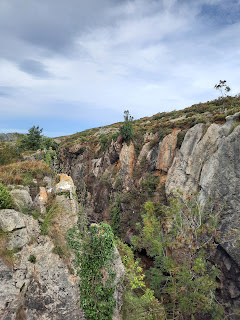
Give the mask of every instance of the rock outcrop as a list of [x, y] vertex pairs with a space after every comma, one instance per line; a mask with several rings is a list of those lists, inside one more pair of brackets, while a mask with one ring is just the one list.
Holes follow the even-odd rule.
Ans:
[[[79, 214], [78, 204], [75, 198], [75, 187], [72, 178], [62, 173], [59, 183], [53, 188], [40, 187], [40, 192], [33, 204], [27, 189], [15, 189], [11, 191], [14, 197], [16, 206], [22, 209], [28, 205], [28, 214], [31, 206], [40, 211], [40, 216], [37, 221], [31, 216], [12, 209], [0, 210], [0, 320], [47, 320], [52, 319], [61, 320], [85, 320], [84, 314], [81, 309], [79, 287], [78, 289], [79, 280], [74, 271], [74, 265], [72, 265], [73, 254], [67, 248], [65, 234], [70, 228], [83, 223]], [[122, 304], [122, 281], [125, 271], [116, 248], [116, 258], [114, 262], [116, 273], [115, 281], [116, 289], [114, 295], [116, 302], [113, 320], [120, 320], [119, 312]], [[49, 199], [53, 206], [49, 208]], [[45, 209], [48, 204], [48, 210]]]

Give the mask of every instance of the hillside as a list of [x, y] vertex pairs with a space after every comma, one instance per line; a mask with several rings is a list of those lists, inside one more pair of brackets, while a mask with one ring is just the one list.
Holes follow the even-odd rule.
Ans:
[[[240, 150], [239, 146], [240, 130], [240, 97], [236, 96], [197, 104], [183, 110], [159, 113], [153, 116], [131, 121], [131, 119], [104, 127], [91, 129], [68, 136], [57, 138], [58, 147], [26, 152], [5, 160], [10, 162], [0, 168], [0, 180], [9, 190], [13, 203], [0, 211], [1, 243], [0, 247], [1, 267], [4, 281], [0, 285], [1, 308], [0, 315], [3, 319], [121, 319], [125, 320], [138, 319], [240, 319], [240, 258], [239, 249], [240, 215], [238, 201], [240, 189]], [[13, 234], [27, 228], [29, 235], [23, 235], [20, 245], [13, 240]], [[19, 222], [9, 229], [4, 228], [6, 214]], [[28, 204], [17, 206], [17, 190], [21, 190], [20, 197], [25, 197]], [[18, 280], [8, 289], [8, 277]], [[25, 228], [20, 220], [26, 220]], [[85, 256], [82, 252], [92, 252]], [[65, 239], [66, 232], [70, 241]], [[75, 263], [70, 262], [75, 256]], [[44, 270], [49, 268], [49, 275]]]

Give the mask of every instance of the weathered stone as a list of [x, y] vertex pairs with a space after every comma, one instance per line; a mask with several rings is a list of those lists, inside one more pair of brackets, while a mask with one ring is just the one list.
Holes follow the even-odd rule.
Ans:
[[46, 212], [46, 207], [45, 207], [47, 203], [48, 199], [48, 195], [46, 190], [45, 187], [40, 187], [40, 192], [36, 197], [33, 204], [33, 208], [36, 210], [38, 210], [42, 213], [40, 214], [45, 214]]
[[125, 267], [124, 267], [122, 262], [118, 251], [116, 247], [115, 248], [114, 252], [115, 256], [114, 265], [114, 269], [116, 273], [114, 285], [116, 285], [116, 288], [114, 294], [114, 298], [116, 301], [116, 306], [114, 310], [114, 313], [113, 320], [120, 320], [121, 318], [119, 311], [121, 310], [122, 304], [123, 284], [122, 280], [125, 274]]
[[11, 250], [15, 249], [16, 248], [20, 248], [27, 244], [28, 242], [28, 234], [26, 228], [24, 228], [22, 229], [16, 230], [11, 233], [8, 234], [8, 238], [7, 242], [6, 249]]
[[161, 144], [160, 147], [158, 157], [157, 169], [165, 172], [169, 172], [168, 171], [172, 164], [175, 154], [177, 143], [177, 136], [180, 131], [181, 130], [177, 130], [172, 133], [166, 136], [160, 143]]
[[63, 192], [68, 191], [66, 192], [74, 193], [75, 191], [75, 187], [73, 181], [71, 177], [65, 174], [61, 174], [60, 177], [60, 181], [56, 186], [56, 192]]
[[132, 142], [128, 145], [125, 143], [124, 143], [120, 153], [119, 159], [120, 161], [120, 170], [122, 175], [125, 176], [131, 174], [133, 170], [135, 158], [135, 151], [133, 143]]
[[77, 201], [73, 198], [68, 198], [64, 195], [59, 195], [57, 196], [56, 197], [56, 204], [58, 205], [57, 214], [57, 218], [55, 224], [57, 224], [60, 228], [64, 234], [77, 223], [78, 219], [78, 206]]
[[15, 205], [18, 210], [22, 210], [26, 209], [28, 210], [32, 207], [33, 201], [32, 203], [32, 199], [28, 191], [26, 190], [18, 189], [14, 189], [10, 192], [13, 199]]
[[16, 211], [12, 209], [2, 209], [4, 210], [0, 210], [0, 229], [1, 229], [5, 232], [11, 231], [25, 227], [25, 226], [22, 213]]
[[197, 124], [187, 132], [179, 152], [178, 152], [168, 173], [166, 185], [166, 190], [168, 194], [173, 190], [179, 189], [183, 191], [184, 197], [198, 190], [198, 187], [202, 170], [204, 165], [213, 155], [217, 150], [223, 138], [227, 135], [233, 124], [230, 120], [223, 125], [211, 124], [206, 133], [204, 135], [204, 130], [205, 126], [202, 124]]
[[[40, 319], [38, 320], [56, 319], [63, 320], [67, 319], [80, 320], [84, 319], [79, 303], [79, 293], [76, 278], [69, 274], [68, 268], [58, 256], [52, 252], [54, 245], [47, 237], [41, 237], [38, 242], [34, 243], [31, 248], [26, 246], [22, 250], [18, 255], [17, 263], [14, 265], [14, 269], [9, 269], [0, 259], [0, 273], [1, 277], [0, 286], [0, 315], [2, 320], [12, 319], [16, 319], [16, 315], [21, 307], [25, 310], [25, 320]], [[36, 263], [34, 264], [28, 261], [30, 254], [36, 256]]]

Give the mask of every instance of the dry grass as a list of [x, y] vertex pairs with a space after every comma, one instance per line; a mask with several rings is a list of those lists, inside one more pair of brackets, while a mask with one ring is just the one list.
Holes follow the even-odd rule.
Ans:
[[40, 182], [42, 178], [47, 175], [52, 174], [52, 172], [49, 166], [45, 163], [41, 161], [25, 161], [23, 162], [18, 162], [0, 167], [0, 182], [1, 182], [6, 185], [9, 184], [14, 184], [21, 185], [19, 184], [27, 185], [33, 183], [33, 179], [35, 179]]

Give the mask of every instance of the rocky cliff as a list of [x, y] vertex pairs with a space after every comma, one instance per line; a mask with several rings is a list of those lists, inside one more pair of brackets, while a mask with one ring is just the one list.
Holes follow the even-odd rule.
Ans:
[[[14, 201], [14, 207], [19, 210], [7, 209], [0, 209], [0, 319], [5, 320], [16, 319], [21, 320], [78, 319], [86, 319], [80, 303], [79, 277], [72, 262], [74, 255], [68, 248], [65, 236], [67, 231], [77, 225], [81, 226], [84, 222], [84, 218], [79, 213], [78, 203], [75, 197], [75, 187], [71, 178], [63, 174], [60, 178], [60, 182], [55, 185], [49, 177], [44, 178], [48, 183], [48, 187], [40, 187], [40, 191], [35, 199], [31, 199], [29, 187], [12, 186], [11, 194]], [[124, 274], [124, 269], [116, 247], [115, 254], [114, 267], [116, 271], [114, 296], [116, 303], [113, 319], [118, 320], [120, 316], [119, 312], [122, 301], [121, 293], [122, 287], [120, 283]]]
[[[120, 248], [123, 253], [127, 269], [126, 273], [140, 284], [133, 296], [125, 289], [124, 298], [134, 317], [140, 309], [140, 316], [154, 314], [168, 320], [164, 308], [159, 301], [163, 301], [163, 296], [150, 297], [150, 290], [140, 294], [143, 276], [133, 272], [141, 269], [133, 256], [126, 262], [127, 249], [122, 247], [124, 243], [131, 247], [143, 224], [144, 203], [151, 201], [161, 216], [163, 204], [167, 209], [170, 204], [170, 197], [178, 189], [183, 200], [188, 200], [193, 194], [197, 196], [197, 204], [207, 212], [218, 219], [216, 228], [222, 237], [212, 236], [215, 250], [207, 256], [208, 263], [220, 270], [215, 277], [217, 284], [214, 293], [219, 304], [224, 306], [228, 319], [239, 319], [240, 299], [240, 258], [238, 242], [240, 227], [238, 196], [240, 189], [239, 161], [240, 157], [239, 139], [240, 135], [240, 98], [237, 96], [234, 106], [230, 98], [226, 110], [222, 112], [221, 101], [217, 101], [196, 105], [178, 112], [164, 113], [132, 122], [135, 137], [128, 142], [119, 134], [122, 122], [103, 128], [97, 128], [78, 133], [72, 136], [59, 138], [58, 160], [51, 168], [58, 172], [59, 182], [51, 176], [45, 164], [30, 165], [39, 154], [29, 156], [28, 162], [14, 164], [0, 171], [0, 180], [6, 184], [10, 182], [9, 190], [14, 201], [14, 209], [0, 210], [0, 319], [95, 319], [96, 315], [101, 320], [106, 309], [106, 319], [127, 320], [128, 311], [125, 306], [121, 313], [123, 286], [127, 287], [126, 280], [122, 281], [125, 271], [117, 250], [114, 246], [112, 230], [122, 241]], [[154, 265], [154, 256], [148, 255], [148, 243], [135, 252], [135, 257], [141, 257], [141, 265], [145, 271]], [[97, 277], [90, 268], [95, 268], [94, 259], [98, 257], [99, 252], [105, 252], [111, 263], [106, 265], [103, 258]], [[172, 255], [179, 264], [186, 259], [186, 247], [174, 253], [167, 246], [166, 257]], [[212, 319], [208, 313], [201, 315], [198, 310], [195, 315], [197, 320]], [[14, 185], [29, 181], [29, 172], [30, 168], [32, 182], [27, 186]], [[141, 305], [145, 301], [154, 301], [154, 308]], [[71, 245], [67, 244], [66, 235], [71, 230]], [[95, 295], [102, 308], [91, 300]], [[166, 224], [164, 233], [171, 229], [171, 224]], [[114, 247], [114, 254], [104, 250]], [[164, 278], [159, 286], [164, 287], [166, 283]], [[184, 320], [192, 319], [192, 315], [187, 315]], [[134, 298], [138, 306], [134, 310]], [[169, 277], [169, 272], [165, 272], [164, 276]], [[180, 289], [184, 292], [185, 287], [181, 285]], [[87, 267], [81, 269], [85, 262]], [[24, 174], [19, 176], [21, 169]], [[98, 298], [104, 296], [104, 301]], [[93, 289], [90, 294], [85, 293]]]
[[[240, 136], [239, 113], [235, 113], [219, 123], [198, 123], [189, 128], [181, 128], [178, 123], [184, 121], [177, 119], [173, 123], [171, 133], [163, 135], [161, 131], [153, 130], [143, 131], [143, 138], [140, 143], [136, 139], [128, 145], [120, 137], [115, 141], [111, 139], [107, 149], [103, 151], [97, 139], [98, 132], [93, 132], [93, 140], [90, 134], [89, 141], [63, 141], [60, 148], [60, 156], [62, 169], [71, 175], [77, 187], [77, 193], [86, 207], [89, 220], [98, 222], [103, 220], [109, 222], [123, 240], [131, 245], [132, 235], [137, 234], [136, 223], [141, 220], [140, 213], [146, 200], [151, 199], [163, 203], [167, 203], [169, 197], [175, 189], [181, 190], [184, 199], [197, 191], [199, 200], [207, 210], [210, 200], [214, 211], [218, 207], [222, 207], [219, 224], [224, 240], [233, 229], [240, 231], [240, 224], [238, 198], [240, 186], [239, 167], [240, 152], [239, 143]], [[235, 244], [235, 238], [230, 241], [221, 241], [218, 246], [213, 263], [217, 263], [221, 270], [221, 274], [218, 279], [219, 283], [218, 295], [220, 300], [228, 303], [235, 309], [240, 309], [240, 260], [239, 249]], [[117, 218], [114, 210], [118, 206]], [[144, 127], [146, 121], [140, 124]]]

